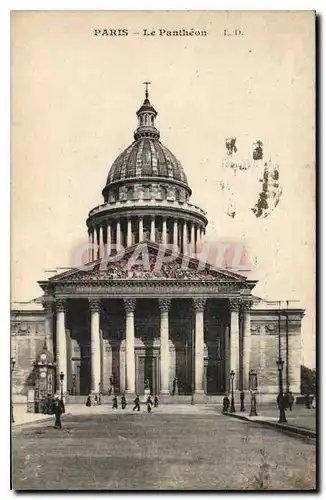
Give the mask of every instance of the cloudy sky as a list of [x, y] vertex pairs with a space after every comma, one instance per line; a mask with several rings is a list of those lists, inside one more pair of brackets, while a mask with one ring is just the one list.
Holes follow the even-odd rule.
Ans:
[[[50, 275], [45, 271], [73, 265], [74, 249], [87, 239], [85, 221], [89, 210], [102, 202], [101, 192], [110, 166], [119, 153], [132, 142], [136, 121], [135, 113], [142, 102], [144, 93], [142, 81], [151, 80], [150, 98], [158, 112], [157, 125], [161, 133], [161, 141], [172, 150], [182, 163], [193, 191], [192, 202], [206, 209], [208, 218], [207, 241], [243, 241], [250, 257], [250, 277], [259, 280], [254, 293], [270, 300], [299, 300], [306, 313], [303, 324], [304, 363], [315, 366], [314, 287], [315, 276], [314, 121], [314, 20], [312, 13], [271, 12], [235, 13], [202, 12], [180, 13], [153, 12], [149, 13], [69, 12], [18, 13], [12, 14], [12, 301], [26, 301], [42, 293], [36, 282]], [[225, 178], [225, 137], [237, 137], [236, 161], [240, 163], [249, 158], [253, 143], [260, 139], [264, 145], [264, 157], [279, 167], [282, 195], [276, 209], [266, 218], [256, 218], [251, 210], [253, 185], [252, 175], [244, 176], [234, 187], [238, 208], [235, 218], [228, 217], [219, 183]], [[207, 36], [160, 36], [158, 30], [192, 30], [207, 31]], [[128, 29], [128, 36], [94, 36], [94, 30]], [[143, 36], [143, 29], [156, 31], [156, 36]], [[233, 36], [234, 30], [241, 30], [242, 35]]]

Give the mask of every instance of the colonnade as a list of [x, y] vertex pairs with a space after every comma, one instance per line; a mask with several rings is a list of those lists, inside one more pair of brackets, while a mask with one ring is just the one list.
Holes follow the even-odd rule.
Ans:
[[[229, 300], [230, 320], [230, 326], [227, 330], [225, 341], [227, 358], [225, 378], [230, 380], [230, 372], [234, 370], [234, 389], [249, 389], [248, 385], [250, 364], [250, 301]], [[199, 394], [204, 392], [204, 314], [206, 298], [197, 298], [192, 300], [195, 314], [194, 329], [194, 385], [195, 393]], [[160, 354], [161, 394], [169, 394], [169, 373], [170, 369], [169, 342], [169, 315], [171, 299], [158, 298], [160, 313]], [[91, 318], [91, 390], [97, 393], [101, 385], [100, 322], [100, 299], [89, 299], [89, 303]], [[126, 331], [126, 391], [131, 394], [135, 394], [135, 323], [134, 318], [136, 303], [136, 299], [123, 299], [125, 311]], [[56, 300], [56, 353], [57, 375], [57, 390], [60, 386], [59, 376], [60, 372], [67, 373], [67, 354], [65, 320], [65, 303], [61, 300]], [[242, 331], [240, 333], [239, 320], [240, 305], [243, 314]], [[67, 376], [64, 380], [63, 391], [67, 392]], [[240, 382], [240, 357], [242, 357], [242, 378]], [[242, 334], [242, 353], [239, 349], [239, 340]]]
[[89, 252], [88, 257], [90, 262], [104, 256], [105, 246], [110, 247], [111, 243], [128, 247], [133, 245], [146, 239], [156, 243], [171, 244], [179, 248], [182, 253], [187, 254], [196, 253], [200, 248], [205, 231], [204, 226], [184, 219], [158, 216], [153, 215], [144, 217], [140, 216], [108, 220], [102, 225], [89, 229], [88, 233], [89, 237]]

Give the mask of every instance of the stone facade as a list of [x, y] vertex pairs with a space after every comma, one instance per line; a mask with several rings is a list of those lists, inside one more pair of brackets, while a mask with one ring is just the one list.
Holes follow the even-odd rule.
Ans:
[[[13, 304], [11, 320], [12, 356], [16, 361], [13, 377], [13, 396], [25, 396], [35, 384], [33, 365], [45, 341], [56, 363], [56, 390], [76, 394], [109, 393], [113, 376], [116, 393], [141, 393], [148, 379], [152, 393], [171, 394], [174, 385], [179, 394], [222, 395], [230, 391], [230, 371], [234, 371], [234, 387], [236, 391], [249, 389], [249, 369], [257, 369], [260, 394], [274, 397], [278, 390], [277, 358], [281, 355], [285, 362], [284, 387], [298, 394], [300, 387], [301, 319], [304, 311], [289, 308], [280, 317], [277, 309], [269, 308], [251, 293], [257, 282], [226, 269], [219, 269], [199, 259], [208, 220], [205, 211], [189, 202], [192, 192], [180, 161], [159, 141], [160, 134], [154, 125], [157, 113], [151, 104], [146, 90], [145, 101], [137, 113], [138, 127], [134, 134], [134, 142], [113, 162], [102, 193], [104, 203], [90, 210], [86, 222], [90, 243], [85, 267], [72, 269], [39, 283], [44, 295], [30, 304], [29, 311]], [[117, 260], [115, 252], [123, 247], [123, 255]], [[62, 371], [64, 380], [58, 376]]]

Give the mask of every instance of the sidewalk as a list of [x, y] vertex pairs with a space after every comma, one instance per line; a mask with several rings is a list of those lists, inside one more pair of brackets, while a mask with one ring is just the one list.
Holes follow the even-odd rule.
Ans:
[[292, 411], [286, 411], [286, 415], [287, 423], [279, 423], [279, 410], [275, 407], [265, 407], [257, 408], [257, 416], [249, 417], [250, 408], [246, 408], [245, 412], [228, 413], [228, 415], [240, 419], [264, 424], [278, 428], [282, 430], [287, 430], [293, 433], [314, 437], [316, 433], [316, 409], [308, 409], [304, 406], [298, 406], [294, 405]]
[[54, 422], [54, 415], [46, 415], [39, 413], [40, 414], [34, 413], [27, 413], [27, 404], [13, 404], [13, 414], [15, 422], [12, 423], [13, 428], [14, 427], [25, 424], [53, 420]]

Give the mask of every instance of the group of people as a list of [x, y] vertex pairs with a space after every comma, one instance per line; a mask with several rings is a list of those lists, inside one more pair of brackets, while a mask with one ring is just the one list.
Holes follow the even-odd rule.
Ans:
[[[152, 400], [152, 396], [148, 395], [146, 402], [146, 407], [148, 412], [152, 412], [151, 411], [153, 405], [156, 409], [159, 405], [159, 400], [157, 395], [154, 396], [154, 400]], [[140, 398], [137, 394], [134, 400], [134, 404], [133, 411], [140, 411]], [[126, 409], [127, 405], [127, 401], [124, 393], [121, 397], [121, 408], [122, 410]], [[119, 407], [118, 403], [118, 399], [116, 395], [114, 395], [112, 401], [112, 409], [118, 409]], [[92, 406], [91, 394], [87, 396], [86, 405], [88, 407]], [[93, 405], [98, 404], [98, 397], [96, 394]]]
[[[156, 394], [154, 397], [154, 403], [151, 396], [152, 395], [149, 395], [146, 400], [146, 404], [147, 412], [150, 413], [152, 409], [152, 407], [157, 408], [159, 404], [158, 396]], [[138, 410], [136, 411], [140, 411], [140, 398], [137, 394], [134, 400], [134, 404], [133, 411]], [[126, 409], [127, 403], [125, 396], [126, 395], [122, 395], [121, 398], [121, 407], [123, 410]], [[113, 402], [112, 409], [118, 409], [118, 403], [117, 396], [113, 396]]]
[[283, 394], [278, 394], [277, 399], [277, 404], [280, 409], [284, 409], [285, 410], [290, 409], [288, 410], [292, 411], [292, 407], [294, 403], [294, 397], [291, 391], [290, 391]]

